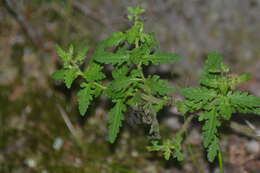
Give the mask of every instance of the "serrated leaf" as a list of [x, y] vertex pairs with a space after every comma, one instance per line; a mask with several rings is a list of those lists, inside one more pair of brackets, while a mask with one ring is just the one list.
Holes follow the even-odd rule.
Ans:
[[115, 46], [119, 45], [122, 41], [124, 41], [126, 36], [125, 35], [123, 32], [116, 32], [112, 34], [109, 38], [104, 41], [105, 45], [102, 46], [104, 47], [108, 47]]
[[231, 116], [234, 112], [235, 111], [230, 103], [230, 99], [227, 97], [223, 97], [218, 101], [220, 101], [218, 109], [219, 109], [219, 113], [224, 120], [228, 120], [232, 117]]
[[87, 47], [83, 47], [85, 48], [80, 48], [82, 49], [78, 51], [80, 52], [78, 52], [76, 57], [76, 61], [81, 61], [85, 59], [86, 57], [86, 56], [88, 49]]
[[71, 88], [71, 86], [73, 82], [78, 76], [78, 74], [76, 70], [74, 69], [70, 69], [66, 70], [64, 78], [64, 81], [67, 88]]
[[56, 45], [55, 44], [55, 48], [57, 55], [61, 58], [63, 65], [64, 66], [65, 66], [69, 63], [70, 59], [68, 58], [70, 58], [67, 53], [67, 52], [63, 50], [60, 46]]
[[252, 110], [260, 107], [260, 97], [257, 97], [249, 94], [245, 92], [243, 93], [239, 91], [237, 91], [227, 97], [231, 98], [230, 99], [231, 104], [238, 108], [240, 107], [243, 108], [247, 108], [252, 109]]
[[126, 76], [128, 73], [130, 69], [126, 66], [122, 66], [124, 67], [114, 69], [112, 72], [112, 75], [114, 79], [119, 79], [125, 77], [126, 77]]
[[223, 59], [222, 55], [217, 52], [210, 52], [208, 55], [205, 67], [206, 67], [206, 70], [211, 73], [217, 73], [224, 72], [228, 72], [229, 70], [227, 66], [223, 64]]
[[245, 74], [243, 74], [237, 77], [236, 79], [236, 83], [241, 83], [246, 82], [252, 78], [252, 75], [247, 73]]
[[203, 127], [203, 143], [205, 147], [208, 147], [211, 143], [214, 137], [217, 133], [217, 127], [220, 126], [220, 123], [217, 118], [217, 113], [214, 111], [210, 111], [209, 113], [208, 111], [208, 116], [205, 118], [208, 118], [204, 124]]
[[67, 54], [59, 45], [55, 45], [55, 49], [58, 56], [62, 58], [64, 58], [68, 55]]
[[69, 46], [69, 51], [68, 49], [67, 56], [71, 59], [73, 57], [74, 49], [74, 47], [71, 43]]
[[177, 54], [167, 53], [157, 52], [152, 55], [149, 55], [145, 56], [140, 60], [144, 62], [149, 61], [154, 64], [156, 65], [160, 64], [164, 64], [172, 62], [174, 62], [181, 59], [182, 57], [175, 55]]
[[124, 53], [105, 53], [97, 55], [96, 54], [95, 59], [96, 61], [102, 63], [106, 64], [110, 64], [114, 65], [119, 64], [119, 65], [123, 63], [128, 61], [130, 56], [128, 55], [130, 54]]
[[128, 7], [127, 10], [131, 13], [129, 14], [135, 15], [139, 15], [145, 12], [145, 10], [141, 8], [136, 8]]
[[185, 104], [187, 101], [177, 101], [176, 103], [178, 111], [179, 112], [183, 114], [185, 114], [189, 111], [189, 107]]
[[140, 33], [140, 27], [137, 26], [139, 25], [136, 25], [134, 26], [127, 31], [126, 34], [126, 38], [129, 44], [134, 44], [137, 38], [138, 40]]
[[94, 91], [92, 90], [90, 85], [86, 85], [86, 87], [80, 90], [77, 95], [78, 96], [79, 110], [80, 114], [83, 116], [86, 112], [90, 104], [93, 99], [93, 97]]
[[207, 151], [208, 151], [207, 157], [210, 162], [213, 162], [220, 149], [219, 148], [219, 141], [217, 137], [215, 135], [214, 138], [209, 146]]
[[173, 156], [175, 159], [176, 157], [178, 161], [180, 161], [184, 160], [184, 157], [181, 151], [181, 144], [183, 139], [182, 136], [177, 135], [174, 139], [175, 147], [175, 151]]
[[95, 81], [99, 81], [105, 78], [105, 77], [104, 73], [100, 72], [102, 71], [103, 67], [95, 63], [90, 63], [88, 67], [84, 73], [84, 76], [87, 81], [91, 82]]
[[108, 139], [110, 143], [114, 143], [116, 139], [119, 132], [121, 125], [122, 127], [122, 122], [124, 119], [124, 112], [126, 111], [126, 107], [121, 100], [118, 100], [115, 105], [109, 112], [109, 122], [108, 120], [109, 126], [109, 130]]
[[221, 77], [214, 75], [209, 75], [211, 74], [203, 76], [201, 80], [200, 81], [200, 85], [213, 88], [219, 88], [219, 84], [220, 85], [223, 83], [220, 78]]
[[126, 89], [134, 82], [135, 82], [132, 78], [124, 77], [117, 79], [112, 81], [109, 86], [109, 89], [116, 92], [121, 90]]
[[172, 87], [168, 84], [168, 81], [160, 79], [160, 77], [156, 75], [155, 75], [151, 77], [150, 77], [146, 80], [147, 84], [150, 88], [153, 93], [155, 94], [159, 94], [163, 96], [174, 92], [174, 88]]
[[95, 60], [98, 62], [108, 64], [113, 64], [113, 65], [117, 64], [121, 64], [124, 62], [128, 61], [129, 57], [128, 53], [123, 51], [116, 53], [114, 53], [107, 51], [107, 48], [119, 46], [118, 45], [125, 40], [125, 34], [121, 32], [115, 32], [117, 33], [113, 33], [108, 39], [101, 42], [97, 47], [93, 55], [94, 60]]
[[150, 55], [154, 48], [154, 46], [145, 42], [146, 43], [142, 43], [137, 49], [137, 47], [134, 49], [130, 51], [129, 52], [130, 56], [129, 60], [134, 64], [138, 64], [143, 63], [141, 64], [148, 65], [149, 63], [149, 59], [145, 59], [142, 57], [148, 56]]
[[205, 101], [210, 101], [217, 96], [217, 93], [213, 90], [205, 88], [186, 88], [181, 90], [181, 94], [186, 98], [190, 100], [194, 100], [195, 102], [199, 102], [204, 100]]
[[55, 80], [64, 80], [64, 75], [65, 77], [66, 70], [62, 69], [60, 70], [59, 70], [55, 72], [51, 75], [51, 79], [52, 78]]

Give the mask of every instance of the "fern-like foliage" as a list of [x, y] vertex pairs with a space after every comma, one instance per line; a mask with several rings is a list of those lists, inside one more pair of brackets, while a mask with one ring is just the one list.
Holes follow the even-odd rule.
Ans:
[[[174, 62], [182, 58], [175, 54], [160, 52], [154, 34], [144, 32], [144, 25], [140, 18], [140, 14], [144, 13], [144, 9], [138, 8], [128, 8], [129, 13], [128, 18], [132, 23], [132, 27], [125, 31], [115, 32], [105, 40], [98, 44], [93, 54], [93, 58], [89, 60], [87, 65], [85, 64], [87, 49], [75, 51], [74, 46], [70, 45], [67, 52], [58, 46], [56, 48], [57, 55], [61, 58], [62, 68], [51, 75], [54, 79], [63, 81], [67, 88], [71, 88], [75, 82], [81, 87], [77, 94], [79, 111], [82, 116], [86, 114], [88, 109], [93, 101], [100, 96], [106, 96], [114, 104], [108, 113], [108, 141], [114, 143], [119, 133], [128, 110], [129, 109], [133, 110], [140, 114], [142, 121], [150, 126], [149, 133], [153, 138], [152, 146], [147, 147], [151, 151], [162, 151], [166, 160], [172, 157], [182, 161], [184, 157], [181, 151], [182, 136], [187, 129], [189, 123], [194, 115], [189, 116], [180, 130], [174, 138], [160, 141], [159, 124], [157, 117], [157, 113], [165, 106], [169, 104], [170, 96], [174, 91], [167, 81], [162, 79], [156, 75], [145, 75], [143, 69], [145, 66], [162, 64]], [[220, 151], [219, 140], [220, 135], [218, 130], [223, 121], [230, 120], [231, 116], [236, 112], [245, 113], [260, 114], [260, 98], [252, 95], [248, 93], [237, 90], [237, 84], [250, 80], [250, 75], [246, 74], [238, 75], [231, 75], [229, 72], [229, 67], [223, 63], [223, 58], [220, 53], [212, 52], [208, 55], [206, 62], [199, 84], [200, 86], [196, 88], [183, 88], [180, 93], [184, 96], [185, 100], [176, 102], [179, 112], [183, 114], [198, 114], [198, 120], [203, 123], [202, 132], [203, 144], [207, 151], [208, 160], [212, 162]], [[112, 66], [112, 79], [107, 77], [104, 73], [103, 70], [106, 65]]]
[[235, 90], [238, 83], [244, 82], [250, 79], [250, 77], [247, 73], [240, 76], [231, 75], [228, 73], [229, 69], [223, 62], [223, 58], [220, 53], [212, 52], [208, 55], [200, 83], [200, 88], [188, 88], [182, 89], [181, 94], [185, 97], [184, 101], [177, 101], [178, 110], [184, 114], [189, 113], [198, 113], [199, 115], [198, 120], [204, 122], [202, 129], [203, 142], [204, 146], [207, 150], [208, 154], [207, 156], [209, 161], [213, 161], [220, 150], [219, 145], [219, 134], [218, 127], [220, 127], [223, 120], [230, 120], [233, 113], [253, 113], [260, 114], [260, 98], [252, 95], [248, 93]]
[[[128, 108], [141, 112], [143, 122], [150, 125], [150, 134], [156, 138], [160, 138], [159, 131], [159, 124], [157, 120], [157, 112], [161, 110], [168, 102], [169, 96], [174, 90], [167, 81], [162, 79], [158, 76], [154, 75], [145, 76], [143, 72], [143, 67], [152, 64], [158, 65], [160, 64], [174, 62], [182, 58], [174, 54], [158, 52], [158, 44], [153, 34], [144, 32], [144, 25], [140, 18], [140, 14], [144, 13], [144, 9], [138, 8], [128, 8], [129, 12], [128, 18], [132, 24], [131, 28], [123, 32], [116, 32], [100, 43], [96, 48], [91, 59], [86, 67], [82, 67], [86, 56], [86, 49], [75, 53], [73, 45], [66, 51], [57, 46], [56, 51], [62, 62], [63, 68], [53, 74], [53, 78], [64, 81], [67, 88], [71, 88], [74, 81], [78, 78], [81, 88], [77, 95], [79, 104], [79, 111], [82, 116], [85, 115], [93, 100], [102, 94], [106, 96], [115, 104], [108, 113], [109, 118], [108, 123], [108, 140], [112, 143], [115, 141], [118, 135]], [[109, 80], [102, 71], [106, 64], [112, 65], [112, 80]]]
[[176, 136], [175, 138], [171, 140], [169, 139], [164, 140], [161, 145], [160, 143], [159, 145], [159, 141], [152, 141], [152, 146], [147, 147], [149, 151], [161, 151], [163, 153], [165, 160], [169, 160], [172, 155], [173, 158], [177, 158], [178, 161], [182, 161], [184, 158], [184, 157], [181, 150], [181, 143], [183, 139], [181, 136]]

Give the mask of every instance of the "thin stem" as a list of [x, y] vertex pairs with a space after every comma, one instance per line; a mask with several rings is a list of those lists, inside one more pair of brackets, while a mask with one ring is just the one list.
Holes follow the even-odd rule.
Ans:
[[139, 63], [137, 67], [140, 72], [141, 76], [141, 77], [145, 82], [145, 78], [142, 70], [142, 63]]
[[104, 90], [108, 88], [107, 87], [100, 84], [96, 82], [94, 82], [92, 83]]
[[220, 173], [224, 173], [223, 166], [223, 162], [222, 153], [220, 150], [218, 153], [218, 161], [219, 163]]
[[189, 152], [191, 156], [191, 160], [193, 165], [197, 170], [198, 171], [201, 173], [204, 173], [205, 172], [203, 168], [200, 167], [199, 161], [196, 155], [196, 158], [195, 155], [193, 153], [192, 145], [190, 144], [188, 144], [188, 152]]
[[185, 133], [188, 128], [191, 121], [194, 117], [196, 115], [193, 114], [187, 118], [181, 128], [177, 133], [176, 136], [179, 135], [181, 136], [184, 132]]

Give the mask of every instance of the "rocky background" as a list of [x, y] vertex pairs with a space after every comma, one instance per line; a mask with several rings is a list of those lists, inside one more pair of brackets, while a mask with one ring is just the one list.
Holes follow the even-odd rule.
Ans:
[[[90, 57], [97, 43], [104, 39], [114, 31], [123, 30], [129, 27], [126, 8], [138, 4], [145, 8], [146, 12], [143, 18], [147, 32], [154, 32], [160, 44], [160, 49], [167, 52], [173, 52], [186, 58], [179, 62], [149, 69], [151, 73], [159, 73], [178, 87], [196, 86], [207, 53], [212, 50], [217, 50], [224, 55], [226, 63], [230, 65], [234, 73], [250, 72], [254, 78], [240, 88], [260, 97], [260, 0], [215, 0], [211, 1], [203, 0], [146, 0], [140, 1], [118, 0], [2, 0], [0, 3], [0, 172], [7, 173], [179, 173], [203, 173], [218, 172], [217, 163], [208, 164], [201, 144], [200, 127], [197, 122], [193, 123], [191, 129], [184, 146], [186, 160], [180, 164], [175, 160], [166, 161], [157, 153], [149, 153], [145, 146], [149, 145], [144, 128], [126, 123], [118, 141], [115, 145], [111, 145], [105, 140], [106, 136], [107, 103], [104, 99], [95, 102], [87, 117], [81, 118], [78, 112], [75, 94], [77, 90], [76, 84], [70, 92], [63, 85], [52, 80], [49, 76], [60, 66], [59, 59], [54, 50], [54, 45], [58, 44], [65, 49], [71, 42], [76, 45], [89, 47], [90, 51], [88, 57]], [[224, 154], [225, 167], [226, 173], [255, 173], [260, 172], [260, 147], [259, 138], [241, 133], [237, 128], [231, 128], [229, 124], [223, 131], [222, 149]], [[176, 114], [175, 108], [168, 108], [160, 116], [162, 135], [172, 135], [181, 125], [183, 118]], [[250, 115], [235, 115], [232, 121], [246, 128], [255, 127], [254, 131], [258, 132], [260, 118]]]

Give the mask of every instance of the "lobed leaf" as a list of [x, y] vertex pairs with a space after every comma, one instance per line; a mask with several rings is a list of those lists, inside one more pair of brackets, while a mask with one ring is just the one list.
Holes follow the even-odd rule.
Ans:
[[106, 77], [105, 74], [101, 72], [103, 68], [103, 67], [95, 63], [91, 63], [84, 73], [84, 78], [85, 76], [86, 80], [90, 82], [99, 81], [105, 78]]
[[216, 156], [220, 150], [219, 147], [219, 141], [217, 137], [215, 135], [210, 145], [209, 146], [207, 151], [208, 151], [207, 157], [210, 162], [213, 162]]
[[145, 62], [149, 62], [149, 61], [153, 64], [157, 65], [160, 64], [164, 64], [172, 62], [174, 62], [181, 59], [182, 57], [175, 55], [177, 54], [168, 53], [156, 52], [156, 53], [142, 57], [141, 61]]
[[205, 88], [186, 88], [181, 90], [181, 94], [186, 98], [190, 100], [193, 100], [195, 102], [199, 102], [204, 100], [205, 101], [210, 101], [216, 97], [217, 95], [217, 93], [213, 90]]
[[90, 104], [93, 99], [94, 90], [92, 90], [90, 85], [88, 83], [84, 88], [79, 91], [77, 95], [78, 96], [79, 110], [80, 114], [83, 116], [86, 112]]
[[206, 67], [206, 70], [211, 73], [217, 73], [224, 72], [228, 72], [229, 70], [227, 66], [223, 64], [223, 59], [222, 55], [217, 52], [210, 52], [208, 55], [205, 67]]
[[175, 89], [169, 85], [168, 81], [160, 79], [160, 77], [156, 75], [152, 75], [154, 76], [147, 78], [146, 83], [147, 81], [147, 84], [150, 88], [153, 93], [154, 94], [158, 94], [163, 96], [174, 92]]
[[249, 94], [245, 92], [243, 92], [237, 91], [230, 95], [229, 96], [231, 104], [235, 107], [235, 108], [237, 112], [244, 112], [251, 113], [249, 112], [256, 113], [257, 113], [257, 109], [258, 111], [260, 107], [260, 97], [257, 97]]
[[109, 117], [109, 122], [108, 120], [109, 126], [109, 131], [108, 138], [109, 142], [114, 143], [116, 139], [119, 132], [121, 125], [122, 127], [122, 122], [124, 118], [123, 112], [124, 113], [126, 111], [126, 107], [122, 101], [123, 100], [118, 100], [113, 108], [109, 111], [108, 115]]
[[64, 80], [65, 84], [67, 88], [71, 88], [71, 86], [73, 82], [78, 76], [77, 70], [73, 69], [69, 69], [65, 71]]
[[64, 78], [66, 71], [65, 69], [60, 69], [62, 70], [59, 70], [53, 73], [51, 76], [54, 80], [64, 80]]

